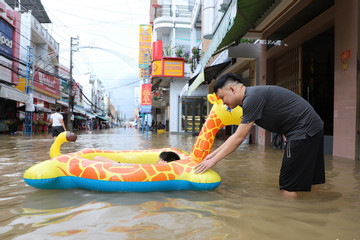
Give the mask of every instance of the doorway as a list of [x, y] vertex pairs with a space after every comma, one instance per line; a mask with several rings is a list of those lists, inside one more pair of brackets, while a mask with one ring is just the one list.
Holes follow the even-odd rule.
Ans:
[[190, 98], [186, 97], [183, 97], [181, 101], [182, 108], [181, 125], [181, 130], [187, 133], [189, 132], [194, 134], [198, 134], [200, 131], [207, 115], [206, 104], [205, 98], [201, 97], [194, 97]]

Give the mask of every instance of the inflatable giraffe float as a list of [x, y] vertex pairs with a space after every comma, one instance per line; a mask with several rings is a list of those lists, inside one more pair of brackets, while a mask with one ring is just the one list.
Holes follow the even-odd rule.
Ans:
[[[60, 147], [64, 142], [75, 141], [77, 137], [76, 134], [69, 132], [63, 132], [57, 137], [50, 150], [50, 155], [51, 159], [38, 163], [27, 170], [24, 175], [25, 182], [31, 186], [42, 189], [60, 189], [79, 188], [91, 190], [117, 192], [117, 191], [128, 192], [168, 191], [169, 190], [212, 190], [219, 186], [221, 179], [219, 175], [211, 169], [202, 174], [194, 174], [194, 167], [206, 157], [210, 152], [217, 132], [224, 126], [229, 125], [239, 124], [242, 116], [242, 109], [238, 107], [230, 112], [222, 102], [214, 93], [207, 97], [213, 105], [209, 115], [201, 130], [194, 146], [190, 154], [186, 153], [179, 149], [173, 148], [121, 151], [113, 151], [97, 149], [84, 149], [74, 153], [61, 154]], [[163, 151], [173, 151], [180, 155], [181, 160], [175, 161], [165, 164], [156, 164], [159, 154]], [[119, 163], [106, 163], [93, 161], [94, 156], [103, 156], [111, 159]]]
[[231, 111], [230, 112], [224, 104], [223, 104], [222, 100], [218, 98], [216, 94], [209, 94], [208, 97], [209, 102], [213, 105], [208, 116], [208, 117], [201, 130], [190, 154], [191, 158], [195, 161], [199, 163], [209, 154], [212, 148], [214, 141], [216, 135], [219, 130], [225, 126], [230, 125], [239, 125], [241, 121], [243, 112], [242, 113], [242, 108], [238, 106]]

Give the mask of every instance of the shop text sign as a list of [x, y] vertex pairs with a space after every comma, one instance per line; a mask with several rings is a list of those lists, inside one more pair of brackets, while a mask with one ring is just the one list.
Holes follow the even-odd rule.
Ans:
[[58, 78], [45, 74], [41, 72], [36, 72], [34, 76], [34, 83], [33, 85], [35, 90], [58, 99], [59, 96], [59, 88], [60, 82]]
[[164, 76], [181, 77], [185, 76], [184, 75], [184, 61], [180, 60], [172, 60], [164, 59]]
[[152, 76], [155, 77], [184, 77], [184, 59], [180, 58], [164, 58], [160, 60], [154, 60], [152, 64]]
[[140, 101], [141, 111], [143, 113], [150, 113], [151, 111], [151, 107], [152, 103], [151, 98], [151, 84], [142, 84], [141, 91], [141, 103]]
[[149, 65], [151, 61], [152, 37], [152, 26], [150, 25], [141, 24], [140, 26], [139, 37], [139, 66], [140, 68], [144, 68], [148, 65]]

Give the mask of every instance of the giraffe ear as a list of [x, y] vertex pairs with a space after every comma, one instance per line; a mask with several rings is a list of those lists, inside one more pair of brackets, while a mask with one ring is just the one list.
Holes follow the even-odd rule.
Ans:
[[213, 104], [219, 100], [218, 96], [214, 93], [212, 94], [208, 94], [208, 96], [207, 96], [210, 103]]

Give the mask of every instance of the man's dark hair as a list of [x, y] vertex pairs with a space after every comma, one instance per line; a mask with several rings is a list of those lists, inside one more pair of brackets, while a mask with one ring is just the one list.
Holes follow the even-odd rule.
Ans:
[[163, 151], [165, 152], [160, 153], [159, 157], [165, 161], [167, 162], [171, 162], [176, 160], [180, 160], [180, 156], [174, 152], [168, 151], [170, 152]]
[[60, 107], [56, 107], [56, 112], [60, 112]]
[[216, 82], [214, 86], [214, 93], [218, 93], [216, 92], [223, 87], [229, 81], [234, 81], [243, 84], [243, 83], [240, 76], [236, 74], [232, 73], [228, 73], [219, 77], [219, 78]]

